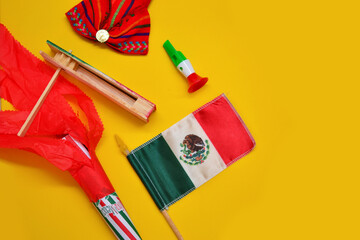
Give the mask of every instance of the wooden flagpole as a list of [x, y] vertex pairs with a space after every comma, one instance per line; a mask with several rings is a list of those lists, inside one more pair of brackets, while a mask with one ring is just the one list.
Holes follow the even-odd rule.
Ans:
[[[162, 210], [161, 212], [164, 217], [171, 228], [176, 236], [178, 240], [183, 240], [183, 238], [180, 232], [170, 217], [167, 211], [168, 210]], [[130, 154], [130, 152], [127, 146], [119, 136], [115, 134], [115, 138], [118, 146], [123, 154], [126, 156]]]
[[167, 222], [170, 226], [177, 238], [177, 239], [182, 240], [183, 240], [183, 238], [180, 232], [170, 217], [167, 211], [168, 210], [162, 210], [161, 212], [165, 218]]

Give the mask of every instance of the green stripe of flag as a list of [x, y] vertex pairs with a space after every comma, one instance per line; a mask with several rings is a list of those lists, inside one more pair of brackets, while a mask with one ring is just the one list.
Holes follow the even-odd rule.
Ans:
[[188, 176], [182, 167], [177, 158], [172, 151], [161, 134], [151, 140], [151, 144], [144, 144], [142, 148], [133, 150], [128, 156], [129, 161], [141, 179], [151, 195], [159, 209], [167, 208], [170, 205], [177, 199], [182, 197], [195, 188], [193, 183]]

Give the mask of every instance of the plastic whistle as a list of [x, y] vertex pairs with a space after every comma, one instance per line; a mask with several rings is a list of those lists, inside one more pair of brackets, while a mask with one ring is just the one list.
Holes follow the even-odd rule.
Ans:
[[188, 91], [190, 93], [194, 92], [201, 88], [201, 87], [205, 85], [208, 80], [208, 78], [203, 78], [196, 74], [189, 60], [184, 56], [182, 52], [176, 50], [170, 42], [168, 39], [163, 45], [164, 48], [174, 64], [181, 73], [187, 78], [189, 86]]

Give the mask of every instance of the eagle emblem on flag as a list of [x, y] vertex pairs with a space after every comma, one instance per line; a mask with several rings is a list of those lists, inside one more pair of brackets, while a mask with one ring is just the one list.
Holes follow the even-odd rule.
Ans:
[[196, 165], [204, 163], [204, 162], [207, 158], [210, 152], [210, 148], [209, 141], [207, 140], [203, 141], [199, 136], [192, 134], [190, 134], [186, 136], [185, 137], [182, 143], [181, 142], [179, 146], [183, 148], [179, 151], [183, 153], [182, 154], [179, 158], [181, 159], [180, 160], [190, 165]]

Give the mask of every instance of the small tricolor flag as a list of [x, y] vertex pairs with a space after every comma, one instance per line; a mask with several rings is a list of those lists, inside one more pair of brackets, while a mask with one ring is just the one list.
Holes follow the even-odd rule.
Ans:
[[229, 101], [224, 94], [223, 94], [192, 113], [177, 123], [142, 145], [130, 152], [128, 159], [151, 195], [160, 210], [166, 209], [171, 205], [222, 171], [233, 163], [247, 154], [254, 148], [255, 142], [244, 123]]

